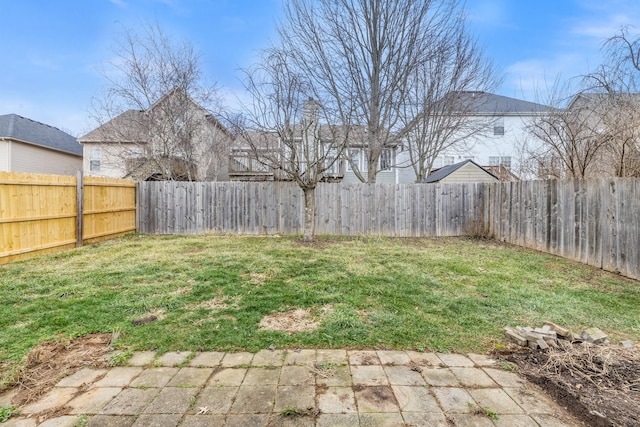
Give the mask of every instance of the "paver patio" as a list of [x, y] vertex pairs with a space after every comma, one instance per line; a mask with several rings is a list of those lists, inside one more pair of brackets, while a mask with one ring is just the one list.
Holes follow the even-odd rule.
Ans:
[[[23, 407], [2, 427], [65, 426], [85, 425], [98, 427], [117, 426], [442, 426], [531, 426], [576, 427], [582, 425], [535, 386], [513, 372], [504, 371], [487, 356], [393, 351], [372, 351], [319, 350], [277, 351], [264, 350], [256, 354], [208, 352], [199, 353], [177, 352], [158, 356], [150, 352], [133, 353], [129, 365], [106, 370], [85, 368], [59, 381], [52, 391], [39, 400]], [[491, 419], [486, 413], [497, 414], [497, 419]]]

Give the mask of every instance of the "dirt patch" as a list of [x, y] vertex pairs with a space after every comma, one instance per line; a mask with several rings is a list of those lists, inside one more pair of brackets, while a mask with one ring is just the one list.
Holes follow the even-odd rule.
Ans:
[[327, 314], [333, 308], [330, 306], [326, 306], [319, 309], [297, 309], [292, 311], [276, 313], [263, 317], [260, 323], [260, 328], [266, 330], [286, 332], [290, 334], [312, 331], [318, 328], [320, 324], [320, 318]]
[[636, 347], [630, 349], [614, 346], [601, 346], [586, 344], [581, 344], [561, 349], [555, 349], [551, 351], [519, 351], [507, 355], [506, 359], [516, 363], [521, 371], [528, 379], [542, 387], [560, 404], [566, 407], [577, 417], [583, 420], [590, 426], [598, 427], [621, 426], [628, 427], [640, 425], [640, 349]]
[[35, 401], [51, 390], [61, 378], [71, 375], [85, 367], [104, 368], [109, 366], [107, 354], [111, 349], [110, 343], [111, 339], [111, 334], [94, 334], [70, 340], [61, 340], [45, 342], [35, 347], [26, 357], [26, 363], [16, 382], [17, 394], [12, 398], [12, 403], [17, 406], [22, 406]]

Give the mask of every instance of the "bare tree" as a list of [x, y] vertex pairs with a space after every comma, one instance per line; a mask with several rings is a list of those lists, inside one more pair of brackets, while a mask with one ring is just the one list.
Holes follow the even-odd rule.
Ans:
[[561, 87], [558, 78], [550, 91], [548, 91], [545, 104], [551, 107], [546, 113], [539, 116], [528, 124], [527, 128], [535, 143], [525, 146], [523, 151], [535, 167], [536, 175], [542, 178], [573, 179], [584, 179], [597, 162], [601, 152], [608, 142], [609, 138], [602, 130], [603, 123], [602, 119], [593, 108], [588, 96], [584, 94], [566, 96], [566, 87]]
[[490, 119], [474, 119], [469, 116], [474, 109], [482, 107], [482, 97], [470, 96], [477, 91], [491, 91], [498, 83], [492, 63], [484, 57], [481, 49], [465, 29], [464, 15], [460, 12], [457, 18], [457, 25], [446, 28], [447, 34], [430, 47], [430, 55], [422, 66], [414, 70], [400, 118], [408, 150], [410, 164], [416, 176], [416, 182], [421, 182], [431, 171], [434, 161], [443, 151], [453, 148], [464, 151], [468, 149], [472, 137], [485, 132], [494, 122]]
[[303, 74], [300, 73], [288, 51], [276, 47], [264, 51], [262, 61], [254, 68], [245, 72], [245, 86], [252, 99], [252, 103], [244, 108], [242, 117], [243, 121], [238, 127], [242, 140], [248, 144], [254, 157], [258, 162], [274, 172], [276, 178], [292, 180], [303, 190], [305, 200], [304, 241], [312, 241], [315, 230], [315, 190], [319, 182], [327, 178], [342, 152], [349, 135], [349, 128], [333, 124], [332, 112], [317, 99], [318, 94]]
[[597, 172], [624, 177], [635, 177], [640, 176], [640, 93], [640, 37], [633, 38], [630, 32], [630, 28], [626, 27], [605, 42], [603, 48], [605, 55], [605, 60], [595, 71], [585, 76], [583, 82], [590, 92], [589, 96], [594, 114], [597, 114], [601, 122], [601, 132], [607, 134], [609, 141], [601, 157], [602, 170]]
[[213, 180], [224, 174], [221, 170], [228, 152], [230, 135], [226, 130], [211, 114], [208, 109], [216, 105], [218, 100], [216, 86], [207, 83], [200, 66], [200, 58], [190, 41], [178, 39], [168, 34], [156, 23], [148, 23], [139, 30], [125, 29], [114, 45], [115, 58], [101, 72], [107, 82], [103, 94], [92, 102], [92, 116], [98, 126], [98, 132], [92, 136], [110, 143], [102, 145], [111, 149], [114, 161], [125, 162], [130, 176], [142, 176], [153, 175], [159, 179]]
[[366, 128], [362, 142], [366, 150], [366, 172], [353, 164], [353, 169], [360, 180], [374, 183], [380, 166], [379, 159], [383, 150], [396, 146], [410, 130], [401, 120], [403, 113], [401, 106], [408, 96], [416, 71], [425, 67], [433, 52], [433, 47], [446, 40], [458, 23], [458, 13], [462, 6], [462, 0], [288, 0], [285, 4], [284, 20], [279, 29], [280, 39], [301, 71], [320, 94], [324, 104], [334, 107], [343, 125], [350, 126], [356, 123]]

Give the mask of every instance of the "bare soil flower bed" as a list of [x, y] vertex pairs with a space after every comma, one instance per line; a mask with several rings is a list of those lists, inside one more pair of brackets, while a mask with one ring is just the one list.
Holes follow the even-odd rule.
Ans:
[[561, 405], [566, 407], [589, 426], [597, 427], [621, 426], [628, 427], [640, 425], [640, 350], [637, 346], [631, 349], [614, 346], [601, 346], [585, 343], [547, 351], [519, 349], [507, 355], [506, 359], [517, 364], [520, 370], [527, 378], [540, 386]]

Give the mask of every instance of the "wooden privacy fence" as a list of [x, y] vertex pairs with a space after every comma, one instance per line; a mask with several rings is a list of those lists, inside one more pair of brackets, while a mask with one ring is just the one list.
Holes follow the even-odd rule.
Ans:
[[135, 182], [128, 180], [92, 177], [81, 177], [0, 172], [0, 264], [38, 254], [76, 247], [85, 243], [110, 238], [135, 231], [136, 214], [135, 209]]
[[[475, 233], [478, 228], [482, 228], [483, 192], [486, 188], [479, 184], [458, 185], [452, 184], [435, 185], [347, 184], [320, 184], [316, 190], [316, 234], [352, 236], [365, 234], [406, 237], [437, 236], [455, 236]], [[199, 183], [163, 181], [165, 182], [138, 182], [138, 231], [144, 233], [175, 234], [193, 234], [211, 232], [254, 234], [299, 234], [303, 232], [304, 216], [304, 194], [296, 184], [287, 182], [243, 182]]]
[[[589, 181], [535, 181], [482, 184], [419, 184], [403, 185], [381, 184], [320, 184], [316, 190], [316, 233], [349, 236], [364, 234], [407, 237], [452, 236], [472, 235], [492, 237], [503, 241], [572, 259], [640, 280], [640, 179], [610, 179]], [[138, 182], [138, 231], [146, 233], [173, 234], [192, 234], [210, 232], [253, 234], [301, 234], [303, 225], [304, 194], [295, 184], [281, 182], [235, 183]]]

